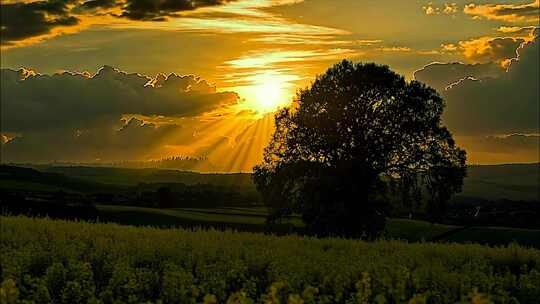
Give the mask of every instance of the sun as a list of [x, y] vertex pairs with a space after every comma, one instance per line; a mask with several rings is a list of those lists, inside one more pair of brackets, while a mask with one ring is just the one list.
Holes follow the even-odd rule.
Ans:
[[253, 87], [255, 100], [257, 109], [261, 112], [265, 113], [273, 111], [282, 106], [287, 102], [286, 90], [284, 89], [282, 84], [277, 81], [271, 79], [264, 83], [257, 85]]
[[286, 106], [290, 101], [292, 97], [292, 92], [293, 84], [289, 82], [293, 79], [290, 75], [285, 75], [273, 72], [263, 72], [255, 75], [252, 75], [243, 79], [248, 85], [233, 88], [243, 99], [241, 108], [252, 110], [261, 114], [265, 114], [276, 110], [281, 107]]

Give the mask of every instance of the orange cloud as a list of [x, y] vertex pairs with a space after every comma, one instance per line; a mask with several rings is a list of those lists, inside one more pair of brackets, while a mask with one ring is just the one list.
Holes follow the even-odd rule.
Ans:
[[423, 10], [426, 15], [441, 15], [439, 14], [452, 15], [458, 12], [458, 7], [457, 3], [445, 3], [443, 4], [445, 5], [438, 7], [431, 2], [426, 5], [422, 7]]
[[464, 13], [473, 16], [473, 18], [478, 19], [484, 18], [490, 20], [495, 20], [511, 22], [538, 22], [540, 19], [539, 15], [540, 13], [540, 0], [536, 0], [532, 3], [528, 4], [474, 4], [474, 3], [466, 5], [464, 9]]
[[466, 41], [460, 41], [459, 46], [465, 57], [475, 63], [497, 62], [504, 66], [509, 59], [516, 57], [516, 50], [525, 40], [521, 38], [509, 37], [499, 37], [495, 38], [489, 37], [483, 37]]

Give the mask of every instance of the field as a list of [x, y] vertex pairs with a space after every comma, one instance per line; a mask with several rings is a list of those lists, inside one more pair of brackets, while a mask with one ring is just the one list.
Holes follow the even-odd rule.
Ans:
[[488, 303], [534, 303], [540, 296], [540, 251], [515, 245], [493, 248], [476, 245], [438, 244], [426, 243], [410, 244], [398, 241], [367, 242], [341, 239], [319, 239], [295, 236], [278, 237], [260, 234], [234, 232], [126, 227], [113, 224], [97, 224], [16, 217], [1, 217], [2, 303], [15, 303], [15, 299], [38, 303], [264, 303]]
[[[166, 209], [121, 206], [99, 205], [100, 221], [118, 223], [128, 225], [162, 227], [197, 227], [197, 226], [235, 229], [235, 230], [255, 232], [265, 232], [269, 229], [265, 224], [266, 209], [264, 207], [242, 208], [227, 207], [221, 208], [188, 208]], [[465, 227], [430, 223], [418, 220], [388, 218], [387, 221], [386, 230], [383, 237], [390, 239], [399, 239], [411, 242], [428, 241], [471, 243], [476, 243], [494, 245], [502, 245], [514, 242], [527, 246], [540, 247], [540, 230], [499, 227]], [[296, 233], [302, 233], [303, 225], [299, 217], [293, 216], [286, 220], [282, 224], [272, 227], [272, 231], [283, 234], [291, 232]]]
[[[0, 202], [15, 194], [12, 206], [28, 205], [37, 214], [49, 214], [53, 217], [67, 218], [96, 218], [88, 215], [86, 209], [71, 215], [65, 213], [67, 207], [50, 204], [48, 208], [45, 201], [68, 204], [75, 204], [82, 201], [97, 207], [96, 216], [99, 221], [141, 226], [168, 227], [213, 227], [219, 229], [234, 229], [240, 231], [282, 234], [292, 233], [303, 234], [303, 225], [298, 215], [284, 219], [282, 223], [271, 226], [264, 225], [267, 211], [261, 204], [248, 174], [204, 174], [171, 170], [147, 169], [130, 169], [75, 166], [71, 167], [37, 166], [40, 171], [19, 167], [1, 166], [0, 171], [0, 190], [7, 195], [0, 194]], [[490, 216], [490, 212], [497, 211], [500, 215], [497, 221], [469, 222], [447, 220], [444, 224], [431, 224], [423, 221], [394, 218], [388, 219], [384, 238], [406, 240], [412, 242], [425, 241], [472, 243], [503, 245], [515, 242], [521, 245], [540, 248], [540, 232], [533, 213], [538, 211], [538, 202], [492, 202], [481, 199], [489, 193], [503, 198], [508, 197], [523, 199], [535, 196], [531, 190], [539, 171], [538, 164], [520, 165], [474, 166], [469, 167], [469, 179], [465, 183], [466, 195], [476, 191], [479, 198], [459, 199], [465, 211], [481, 205], [485, 216]], [[154, 200], [158, 197], [152, 195], [158, 188], [164, 186], [176, 191], [176, 199], [180, 199], [176, 206], [158, 207]], [[520, 208], [529, 208], [530, 225], [525, 224], [523, 213], [514, 212]], [[33, 214], [23, 210], [13, 214]], [[141, 199], [143, 193], [151, 193], [146, 199]], [[206, 184], [222, 188], [204, 188]], [[54, 211], [58, 211], [64, 216], [55, 216]], [[202, 195], [210, 190], [210, 195]], [[230, 197], [231, 191], [237, 195]], [[521, 224], [520, 228], [510, 228]], [[191, 185], [188, 189], [182, 185]]]

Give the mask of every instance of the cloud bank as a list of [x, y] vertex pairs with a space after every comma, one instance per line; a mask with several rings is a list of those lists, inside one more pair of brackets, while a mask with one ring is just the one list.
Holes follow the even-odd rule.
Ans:
[[192, 75], [182, 76], [171, 74], [167, 76], [160, 74], [153, 78], [135, 73], [129, 74], [105, 65], [96, 74], [91, 76], [87, 73], [65, 73], [50, 75], [40, 75], [28, 70], [19, 70], [1, 69], [1, 76], [1, 115], [3, 132], [23, 132], [46, 129], [65, 128], [82, 129], [92, 127], [99, 123], [109, 123], [117, 120], [124, 114], [137, 114], [149, 116], [159, 115], [163, 116], [184, 117], [195, 116], [218, 108], [235, 104], [238, 100], [237, 94], [230, 92], [217, 93], [215, 87]]
[[[8, 69], [1, 69], [1, 101], [2, 161], [32, 161], [118, 159], [139, 158], [163, 143], [163, 138], [179, 133], [185, 123], [210, 112], [218, 112], [235, 105], [239, 99], [237, 94], [232, 92], [217, 92], [215, 87], [192, 75], [185, 76], [159, 74], [155, 77], [123, 72], [109, 66], [104, 66], [94, 76], [87, 73], [65, 73], [50, 75], [41, 75], [31, 70], [23, 69], [17, 71]], [[148, 117], [149, 122], [132, 117]]]
[[540, 80], [538, 35], [532, 41], [522, 43], [515, 51], [515, 57], [510, 59], [506, 71], [495, 61], [479, 64], [449, 63], [432, 63], [415, 72], [415, 78], [437, 89], [445, 99], [447, 104], [443, 117], [445, 123], [456, 136], [458, 142], [466, 148], [471, 162], [489, 162], [496, 163], [513, 161], [518, 162], [540, 161], [540, 99], [539, 86]]

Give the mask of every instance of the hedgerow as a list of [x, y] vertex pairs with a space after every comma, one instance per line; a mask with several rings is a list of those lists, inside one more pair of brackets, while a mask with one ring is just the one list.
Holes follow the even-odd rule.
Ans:
[[422, 243], [412, 244], [399, 241], [382, 241], [369, 242], [332, 238], [322, 239], [294, 236], [279, 237], [267, 235], [227, 231], [139, 228], [108, 224], [101, 224], [15, 217], [1, 217], [1, 274], [0, 303], [115, 303], [392, 303], [537, 303], [540, 298], [540, 251], [515, 245], [494, 248], [471, 244], [467, 245]]

